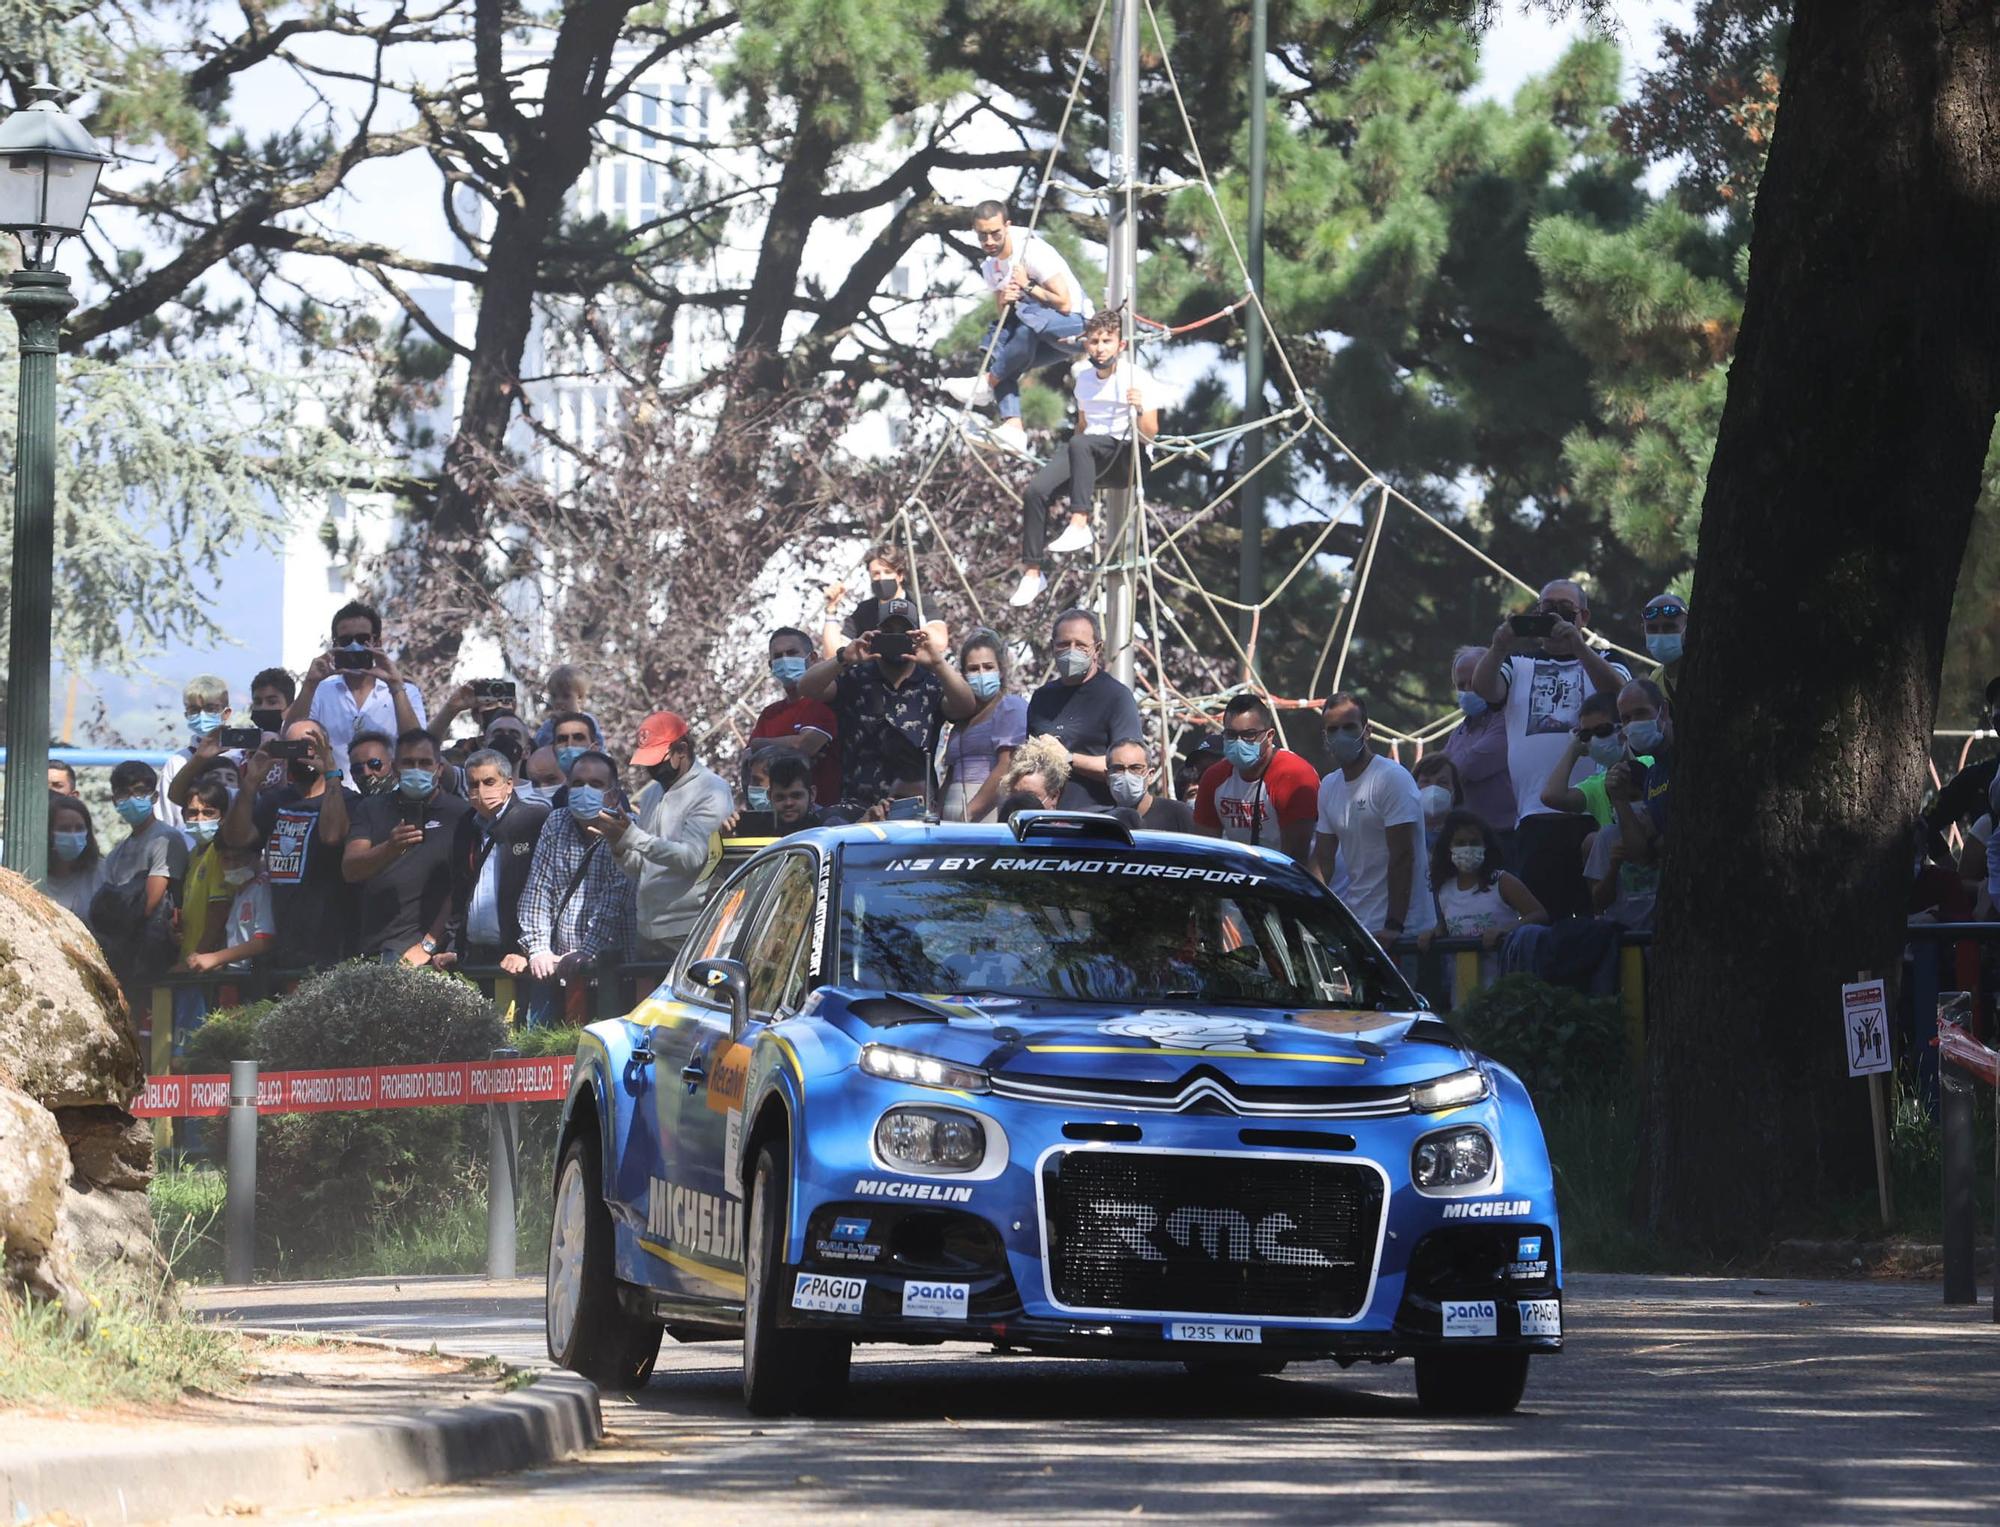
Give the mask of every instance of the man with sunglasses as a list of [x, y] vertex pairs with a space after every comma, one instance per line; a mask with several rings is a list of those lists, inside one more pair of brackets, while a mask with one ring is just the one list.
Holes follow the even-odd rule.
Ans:
[[1651, 677], [1666, 693], [1671, 704], [1683, 649], [1689, 611], [1686, 601], [1670, 593], [1661, 593], [1650, 598], [1642, 612], [1645, 647], [1658, 666]]
[[1362, 698], [1349, 692], [1338, 692], [1329, 697], [1322, 712], [1323, 738], [1335, 766], [1320, 784], [1316, 798], [1315, 833], [1307, 869], [1338, 895], [1358, 920], [1385, 948], [1435, 927], [1436, 903], [1425, 877], [1425, 833], [1420, 792], [1408, 768], [1372, 749], [1372, 727]]
[[1233, 697], [1226, 705], [1222, 735], [1224, 758], [1203, 773], [1193, 810], [1195, 827], [1205, 835], [1278, 849], [1303, 866], [1309, 862], [1318, 803], [1319, 777], [1311, 765], [1297, 754], [1278, 746], [1274, 718], [1264, 698], [1246, 694]]
[[[1588, 915], [1590, 908], [1581, 870], [1583, 843], [1594, 827], [1588, 817], [1554, 811], [1543, 802], [1543, 787], [1558, 759], [1569, 749], [1585, 696], [1603, 690], [1617, 691], [1629, 681], [1631, 673], [1585, 643], [1590, 610], [1582, 586], [1571, 580], [1555, 580], [1543, 587], [1533, 615], [1550, 619], [1545, 635], [1517, 632], [1513, 616], [1501, 622], [1473, 671], [1471, 690], [1506, 715], [1509, 768], [1517, 809], [1517, 873], [1556, 922], [1569, 915]], [[1572, 784], [1589, 772], [1589, 765], [1578, 762]]]

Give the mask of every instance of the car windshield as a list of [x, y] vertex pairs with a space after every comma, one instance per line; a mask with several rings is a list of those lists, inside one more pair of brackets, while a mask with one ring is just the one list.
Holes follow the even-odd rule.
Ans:
[[1416, 1001], [1396, 971], [1342, 908], [1296, 871], [1273, 865], [1067, 844], [1054, 851], [1026, 847], [945, 855], [848, 849], [842, 860], [837, 978], [840, 984], [880, 990], [1126, 1003], [1170, 1000], [1277, 1007], [1410, 1008]]

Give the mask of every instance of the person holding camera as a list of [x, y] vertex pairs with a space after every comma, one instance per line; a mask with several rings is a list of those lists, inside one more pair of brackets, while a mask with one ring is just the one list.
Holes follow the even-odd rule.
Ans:
[[[347, 746], [358, 731], [375, 730], [398, 736], [423, 727], [428, 717], [417, 685], [402, 679], [398, 667], [381, 646], [381, 616], [369, 605], [351, 601], [333, 616], [330, 649], [318, 655], [308, 667], [297, 695], [284, 716], [287, 724], [309, 718], [318, 723], [328, 739], [336, 769], [348, 769]], [[337, 675], [342, 682], [328, 683]]]
[[[1554, 922], [1591, 911], [1580, 868], [1585, 839], [1595, 827], [1590, 817], [1553, 811], [1541, 797], [1554, 762], [1569, 748], [1585, 697], [1599, 690], [1618, 690], [1631, 679], [1630, 672], [1585, 643], [1590, 614], [1585, 591], [1574, 580], [1558, 579], [1544, 586], [1533, 612], [1504, 619], [1471, 672], [1470, 693], [1504, 713], [1509, 777], [1515, 796], [1517, 873]], [[1575, 767], [1578, 779], [1590, 773], [1592, 765], [1580, 760]]]
[[1659, 844], [1666, 829], [1672, 767], [1672, 724], [1664, 689], [1649, 679], [1636, 679], [1622, 688], [1617, 701], [1624, 758], [1605, 771], [1603, 788], [1613, 817], [1598, 833], [1585, 868], [1595, 910], [1632, 931], [1651, 928], [1659, 881]]
[[452, 845], [461, 818], [472, 809], [468, 802], [439, 788], [439, 749], [430, 732], [415, 727], [396, 738], [396, 791], [366, 800], [357, 808], [351, 834], [341, 858], [344, 880], [357, 888], [357, 954], [386, 961], [426, 965], [442, 946], [451, 905]]
[[831, 705], [841, 743], [842, 815], [857, 820], [885, 799], [899, 799], [898, 789], [927, 778], [944, 721], [967, 722], [982, 704], [962, 677], [947, 661], [933, 633], [923, 628], [918, 608], [908, 600], [891, 598], [878, 604], [879, 624], [808, 670], [799, 683], [800, 695]]
[[268, 884], [276, 938], [268, 962], [275, 969], [323, 968], [348, 955], [354, 896], [341, 872], [352, 812], [361, 797], [346, 787], [344, 771], [334, 765], [329, 741], [316, 722], [301, 719], [283, 727], [283, 736], [269, 738], [244, 762], [244, 778], [255, 781], [282, 769], [285, 782], [274, 790], [239, 789], [223, 819], [218, 841], [230, 848], [263, 847], [263, 880]]

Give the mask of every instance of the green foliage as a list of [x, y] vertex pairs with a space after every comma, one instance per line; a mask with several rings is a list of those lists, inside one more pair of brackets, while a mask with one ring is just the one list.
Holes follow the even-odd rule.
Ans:
[[149, 1186], [149, 1199], [157, 1238], [178, 1282], [208, 1282], [221, 1278], [225, 1265], [221, 1226], [228, 1182], [223, 1171], [179, 1160], [161, 1161]]
[[1539, 1105], [1547, 1100], [1631, 1091], [1626, 1070], [1624, 1022], [1617, 997], [1590, 997], [1565, 986], [1553, 985], [1528, 974], [1507, 975], [1478, 991], [1452, 1014], [1452, 1023], [1471, 1046], [1516, 1071]]
[[273, 1005], [258, 1026], [259, 1059], [271, 1070], [284, 1070], [363, 1065], [401, 1065], [484, 1059], [505, 1043], [506, 1034], [488, 999], [472, 984], [426, 968], [357, 959], [315, 975]]
[[24, 1300], [0, 1289], [0, 1405], [82, 1409], [119, 1405], [156, 1405], [171, 1402], [190, 1389], [228, 1392], [239, 1385], [243, 1365], [238, 1339], [222, 1329], [179, 1313], [162, 1313], [135, 1299], [91, 1294], [92, 1316], [88, 1330], [72, 1323], [57, 1306], [37, 1300]]
[[260, 1059], [257, 1035], [259, 1026], [274, 1004], [266, 1000], [232, 1008], [219, 1009], [210, 1013], [188, 1037], [182, 1054], [174, 1063], [175, 1070], [192, 1075], [212, 1075], [226, 1072], [232, 1060]]

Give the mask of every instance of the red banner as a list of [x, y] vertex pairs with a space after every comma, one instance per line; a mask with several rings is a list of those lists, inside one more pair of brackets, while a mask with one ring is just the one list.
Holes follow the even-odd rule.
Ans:
[[[567, 1095], [575, 1058], [564, 1056], [421, 1065], [259, 1073], [257, 1104], [260, 1113], [350, 1111], [508, 1102], [559, 1101]], [[151, 1075], [131, 1111], [138, 1117], [190, 1117], [222, 1115], [230, 1104], [228, 1075]]]
[[1991, 1085], [2000, 1085], [2000, 1055], [1974, 1038], [1961, 1025], [1939, 1020], [1937, 1042], [1941, 1055], [1945, 1060]]

